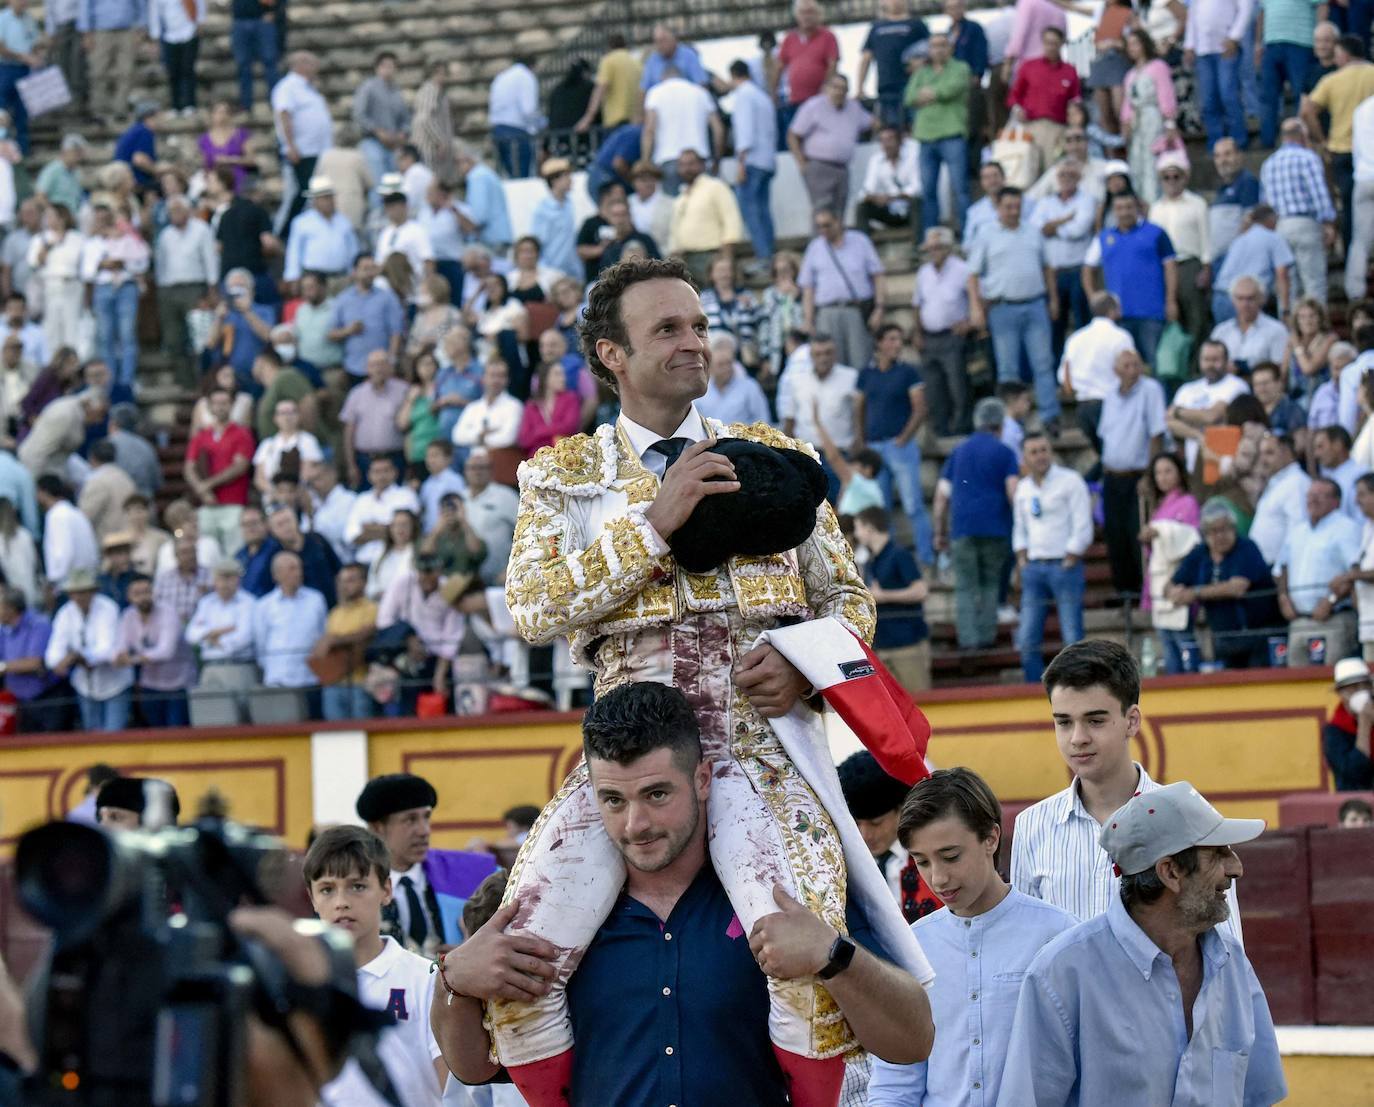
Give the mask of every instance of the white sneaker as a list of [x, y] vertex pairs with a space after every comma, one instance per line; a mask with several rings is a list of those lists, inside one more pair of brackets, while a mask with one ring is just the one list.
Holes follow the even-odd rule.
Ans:
[[1019, 612], [1012, 606], [1007, 604], [999, 606], [997, 613], [997, 617], [999, 625], [1007, 625], [1016, 624], [1019, 620]]

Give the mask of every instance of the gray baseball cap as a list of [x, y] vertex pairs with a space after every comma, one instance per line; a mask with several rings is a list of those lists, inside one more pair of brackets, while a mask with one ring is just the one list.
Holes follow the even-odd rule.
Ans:
[[1134, 875], [1149, 870], [1162, 858], [1175, 855], [1194, 846], [1229, 846], [1249, 841], [1259, 836], [1266, 827], [1263, 819], [1226, 819], [1188, 782], [1177, 782], [1149, 792], [1139, 793], [1113, 814], [1101, 831], [1099, 842], [1123, 875]]

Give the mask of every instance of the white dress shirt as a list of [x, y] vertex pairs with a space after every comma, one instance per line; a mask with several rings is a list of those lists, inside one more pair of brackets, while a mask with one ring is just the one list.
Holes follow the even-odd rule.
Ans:
[[358, 495], [341, 484], [336, 484], [314, 510], [311, 517], [311, 529], [328, 540], [344, 565], [354, 560], [352, 544], [345, 536], [352, 508]]
[[323, 461], [322, 449], [317, 438], [309, 432], [301, 430], [289, 437], [279, 433], [264, 439], [258, 444], [252, 459], [254, 468], [263, 467], [270, 477], [276, 474], [283, 454], [292, 449], [299, 451], [301, 465]]
[[962, 258], [951, 255], [938, 270], [930, 261], [922, 264], [917, 272], [913, 288], [912, 306], [919, 309], [920, 325], [928, 334], [949, 331], [955, 324], [969, 321], [969, 308], [967, 286], [969, 268]]
[[426, 898], [428, 883], [423, 862], [418, 862], [407, 870], [391, 870], [390, 875], [393, 894], [393, 901], [397, 907], [397, 916], [401, 933], [408, 934], [410, 923], [410, 914], [409, 899], [400, 883], [403, 877], [410, 878], [420, 902], [427, 924], [429, 934], [439, 933], [438, 921], [431, 917]]
[[302, 157], [316, 157], [333, 145], [333, 122], [328, 104], [318, 89], [300, 73], [290, 72], [278, 81], [271, 94], [271, 106], [278, 140], [283, 151], [288, 147], [280, 119], [282, 112], [290, 116], [295, 147]]
[[[1102, 827], [1083, 806], [1077, 779], [1067, 788], [1023, 810], [1016, 818], [1012, 843], [1011, 878], [1013, 886], [1031, 896], [1054, 905], [1084, 921], [1103, 913], [1112, 899], [1119, 897], [1120, 884], [1111, 859], [1098, 843]], [[1240, 916], [1233, 882], [1227, 894], [1231, 912], [1228, 921], [1221, 925], [1243, 944]], [[1138, 763], [1138, 792], [1147, 793], [1160, 788]]]
[[542, 126], [542, 117], [539, 111], [539, 84], [534, 74], [526, 65], [515, 63], [498, 73], [490, 85], [488, 120], [490, 126], [510, 126], [534, 135]]
[[[1079, 187], [1091, 197], [1095, 204], [1101, 204], [1105, 198], [1105, 188], [1107, 159], [1090, 157], [1083, 163]], [[1024, 194], [1037, 204], [1044, 198], [1058, 192], [1059, 187], [1057, 174], [1060, 162], [1054, 162]]]
[[[229, 601], [225, 601], [213, 590], [200, 598], [185, 631], [185, 639], [190, 645], [199, 647], [202, 662], [217, 661], [253, 662], [253, 614], [257, 598], [240, 588]], [[206, 639], [209, 632], [226, 627], [233, 628], [212, 642]]]
[[1356, 433], [1359, 417], [1359, 387], [1365, 373], [1374, 370], [1374, 351], [1364, 351], [1352, 362], [1341, 370], [1338, 382], [1338, 409], [1337, 420], [1353, 437]]
[[327, 612], [323, 595], [312, 588], [302, 586], [289, 598], [279, 587], [258, 599], [254, 607], [253, 630], [254, 651], [261, 671], [264, 685], [271, 687], [309, 687], [318, 684], [318, 679], [308, 665], [307, 660], [315, 644], [324, 632]]
[[84, 613], [72, 600], [65, 603], [56, 614], [44, 659], [47, 667], [53, 670], [71, 651], [80, 654], [88, 664], [75, 666], [69, 675], [72, 686], [80, 696], [101, 701], [111, 699], [133, 685], [134, 673], [131, 666], [116, 666], [111, 663], [116, 651], [120, 610], [115, 601], [97, 592], [92, 596], [89, 611]]
[[[1250, 391], [1249, 386], [1239, 377], [1229, 372], [1215, 381], [1209, 381], [1203, 376], [1179, 386], [1171, 405], [1179, 410], [1207, 410], [1219, 403], [1229, 403], [1238, 396]], [[1199, 442], [1190, 438], [1185, 443], [1186, 462], [1189, 472], [1195, 466]]]
[[[1184, 32], [1183, 47], [1201, 56], [1222, 54], [1226, 38], [1240, 44], [1248, 33], [1254, 0], [1194, 0], [1189, 6]], [[1225, 90], [1228, 95], [1235, 90]]]
[[928, 990], [934, 1020], [948, 1032], [938, 1039], [927, 1062], [908, 1065], [893, 1064], [874, 1057], [866, 1107], [991, 1107], [997, 1100], [1006, 1048], [1010, 1040], [1019, 991], [1027, 966], [1044, 945], [1080, 921], [1064, 910], [1012, 889], [997, 906], [974, 918], [955, 916], [946, 907], [918, 920], [912, 927], [935, 972], [935, 980]]
[[1059, 372], [1059, 380], [1070, 388], [1078, 401], [1102, 400], [1111, 391], [1119, 387], [1119, 381], [1114, 370], [1116, 359], [1123, 350], [1135, 350], [1134, 342], [1130, 334], [1111, 319], [1099, 316], [1092, 319], [1088, 325], [1073, 333], [1066, 342]]
[[1234, 318], [1219, 324], [1212, 330], [1211, 339], [1225, 344], [1232, 362], [1245, 362], [1251, 369], [1262, 362], [1273, 362], [1281, 366], [1289, 338], [1287, 329], [1282, 322], [1262, 312], [1248, 329], [1242, 330], [1238, 320]]
[[[637, 423], [621, 413], [617, 421], [640, 460], [642, 465], [660, 479], [664, 476], [667, 466], [667, 455], [649, 448], [664, 438], [657, 433]], [[694, 405], [675, 431], [668, 438], [686, 438], [690, 445], [702, 441], [708, 436], [703, 419]]]
[[466, 404], [452, 432], [451, 439], [455, 445], [466, 447], [506, 448], [516, 445], [524, 411], [523, 405], [508, 393], [504, 392], [492, 402], [483, 397]]
[[391, 485], [379, 494], [374, 488], [358, 494], [350, 508], [343, 535], [345, 541], [356, 547], [356, 558], [359, 563], [369, 565], [382, 554], [385, 543], [375, 540], [357, 546], [358, 541], [364, 527], [371, 524], [389, 525], [398, 510], [408, 510], [414, 512], [418, 518], [421, 513], [419, 501], [414, 491], [405, 486]]
[[[1209, 208], [1207, 202], [1195, 192], [1185, 190], [1178, 198], [1172, 199], [1162, 196], [1149, 206], [1149, 220], [1162, 228], [1168, 235], [1178, 261], [1193, 259], [1209, 265], [1214, 257], [1211, 241]], [[1192, 295], [1195, 290], [1182, 288], [1183, 294]]]
[[1273, 566], [1282, 557], [1289, 534], [1300, 526], [1307, 525], [1306, 495], [1311, 481], [1295, 460], [1270, 477], [1257, 503], [1248, 537], [1257, 545], [1267, 564]]
[[1069, 221], [1057, 228], [1054, 235], [1044, 238], [1045, 261], [1051, 268], [1058, 269], [1081, 267], [1094, 238], [1096, 218], [1096, 203], [1088, 192], [1080, 187], [1066, 199], [1056, 191], [1036, 203], [1030, 225], [1040, 230], [1048, 223], [1067, 217]]
[[841, 450], [847, 450], [853, 445], [856, 435], [854, 400], [858, 383], [858, 370], [837, 363], [822, 380], [812, 369], [793, 368], [785, 371], [779, 383], [777, 395], [778, 416], [781, 421], [793, 420], [791, 435], [820, 449], [820, 436], [816, 425], [815, 412], [818, 408], [820, 421], [831, 439]]
[[99, 569], [100, 555], [95, 532], [88, 518], [68, 500], [55, 502], [45, 515], [43, 533], [43, 548], [46, 576], [59, 589], [73, 570], [86, 570], [95, 574]]
[[905, 214], [910, 208], [911, 198], [922, 196], [919, 165], [917, 160], [918, 148], [914, 140], [907, 138], [902, 141], [895, 161], [890, 161], [880, 149], [876, 150], [866, 166], [862, 188], [863, 196], [884, 195], [891, 197], [903, 196], [899, 206], [889, 202], [888, 207], [899, 214]]
[[181, 228], [169, 223], [157, 238], [155, 261], [156, 282], [159, 287], [181, 284], [200, 284], [215, 285], [219, 276], [219, 254], [214, 235], [207, 223], [197, 218], [192, 218]]
[[1092, 541], [1093, 529], [1091, 497], [1085, 481], [1075, 470], [1053, 463], [1042, 481], [1037, 482], [1033, 476], [1023, 477], [1018, 483], [1014, 499], [1013, 550], [1018, 553], [1025, 551], [1030, 560], [1061, 560], [1070, 554], [1081, 558]]
[[402, 253], [410, 263], [414, 279], [409, 301], [414, 303], [426, 271], [425, 263], [433, 260], [435, 255], [430, 235], [415, 219], [408, 219], [399, 226], [388, 222], [377, 236], [376, 256], [381, 262], [394, 253]]
[[1274, 569], [1285, 573], [1287, 590], [1293, 605], [1299, 615], [1310, 615], [1319, 602], [1328, 595], [1331, 580], [1361, 560], [1362, 527], [1338, 509], [1323, 517], [1314, 528], [1307, 517], [1289, 532]]
[[1357, 479], [1371, 470], [1352, 457], [1348, 457], [1342, 464], [1334, 468], [1320, 466], [1320, 475], [1335, 482], [1341, 489], [1340, 510], [1362, 527], [1365, 521], [1365, 517], [1359, 508], [1355, 496]]
[[150, 39], [171, 44], [183, 44], [196, 37], [199, 25], [206, 20], [206, 0], [194, 0], [195, 20], [189, 17], [184, 0], [151, 0], [148, 4], [148, 31]]

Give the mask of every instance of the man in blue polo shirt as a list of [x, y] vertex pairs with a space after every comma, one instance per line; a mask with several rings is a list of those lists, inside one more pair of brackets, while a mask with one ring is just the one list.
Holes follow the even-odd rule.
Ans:
[[1121, 304], [1121, 326], [1130, 333], [1140, 355], [1149, 365], [1154, 366], [1156, 350], [1166, 322], [1178, 320], [1177, 265], [1173, 246], [1166, 232], [1158, 226], [1140, 219], [1140, 204], [1133, 192], [1115, 194], [1112, 204], [1117, 226], [1103, 229], [1089, 247], [1082, 270], [1082, 284], [1089, 297], [1097, 289], [1093, 269], [1101, 268], [1106, 289], [1116, 295]]
[[[567, 995], [576, 1045], [570, 1078], [526, 1099], [535, 1107], [549, 1105], [640, 1107], [737, 1103], [761, 1107], [820, 1103], [795, 1086], [789, 1091], [769, 1037], [768, 975], [783, 981], [820, 976], [864, 1048], [887, 1058], [895, 1052], [908, 1062], [927, 1056], [934, 1036], [929, 1004], [917, 980], [846, 939], [778, 888], [779, 912], [765, 917], [746, 935], [707, 857], [705, 807], [713, 783], [712, 762], [704, 759], [693, 709], [682, 692], [659, 683], [624, 683], [595, 701], [583, 717], [584, 748], [599, 813], [610, 841], [626, 861], [626, 887], [568, 983]], [[502, 933], [521, 906], [515, 902], [499, 910], [483, 928], [446, 955], [430, 1016], [435, 1037], [451, 1070], [466, 1083], [488, 1082], [501, 1071], [489, 1059], [490, 1040], [482, 1021], [484, 1000], [528, 1001], [547, 994], [560, 950], [541, 939]], [[867, 925], [851, 910], [847, 926], [860, 943], [869, 939]], [[833, 956], [839, 943], [853, 947]]]
[[956, 581], [956, 628], [959, 647], [966, 650], [989, 648], [996, 639], [998, 595], [1004, 570], [1011, 555], [1012, 505], [1020, 470], [1015, 454], [999, 439], [1007, 409], [1000, 400], [985, 397], [974, 409], [975, 432], [948, 456], [938, 484], [933, 508], [936, 550], [950, 549]]
[[871, 556], [864, 568], [864, 577], [877, 605], [877, 621], [872, 642], [873, 650], [907, 691], [914, 694], [930, 688], [931, 676], [929, 629], [924, 617], [923, 602], [929, 590], [911, 551], [892, 541], [889, 515], [883, 508], [874, 506], [860, 511], [854, 518], [854, 538]]
[[587, 167], [586, 190], [593, 203], [599, 203], [601, 186], [609, 182], [619, 183], [628, 195], [632, 190], [630, 179], [630, 169], [640, 157], [643, 128], [642, 124], [627, 122], [610, 132], [604, 140], [594, 161]]

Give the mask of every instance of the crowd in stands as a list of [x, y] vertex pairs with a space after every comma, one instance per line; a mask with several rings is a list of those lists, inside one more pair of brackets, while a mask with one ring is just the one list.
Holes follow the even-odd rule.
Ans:
[[[516, 516], [515, 469], [534, 450], [616, 418], [615, 393], [587, 367], [576, 332], [586, 291], [605, 267], [636, 256], [682, 255], [701, 283], [711, 370], [701, 412], [724, 423], [766, 420], [814, 447], [879, 604], [878, 647], [914, 690], [930, 685], [930, 632], [923, 606], [932, 582], [953, 584], [958, 648], [989, 651], [1012, 622], [1025, 679], [1038, 679], [1051, 606], [1065, 643], [1084, 634], [1085, 558], [1103, 536], [1116, 604], [1151, 612], [1146, 672], [1374, 657], [1374, 304], [1364, 299], [1374, 218], [1374, 67], [1366, 59], [1369, 28], [1297, 0], [1105, 8], [1089, 66], [1066, 61], [1067, 3], [1027, 0], [976, 20], [955, 0], [929, 25], [901, 0], [883, 0], [850, 86], [820, 4], [797, 0], [794, 25], [717, 74], [666, 25], [635, 45], [614, 34], [593, 75], [579, 68], [543, 98], [531, 59], [517, 58], [490, 83], [491, 162], [457, 138], [446, 62], [431, 63], [412, 97], [397, 82], [398, 58], [384, 50], [337, 123], [310, 52], [283, 53], [286, 6], [234, 0], [231, 33], [241, 95], [201, 110], [195, 73], [203, 4], [112, 2], [48, 7], [42, 26], [17, 1], [0, 16], [0, 104], [9, 116], [0, 144], [0, 570], [0, 667], [26, 730], [257, 719], [343, 718], [483, 704], [486, 681], [547, 671], [546, 692], [575, 687], [565, 655], [534, 657], [514, 640], [501, 589]], [[110, 163], [91, 173], [76, 129], [29, 174], [29, 127], [16, 80], [48, 59], [62, 67], [74, 97], [70, 121], [92, 110], [121, 131]], [[140, 409], [160, 368], [194, 401], [179, 472], [160, 463], [182, 441]], [[811, 206], [812, 236], [777, 245], [774, 178], [790, 155]], [[134, 102], [127, 68], [145, 21], [167, 65], [167, 96]], [[269, 93], [281, 178], [263, 175], [251, 112], [259, 70]], [[546, 186], [518, 238], [501, 177], [534, 175]], [[916, 264], [909, 327], [898, 321], [888, 268]], [[1345, 257], [1343, 325], [1328, 312], [1328, 266]], [[923, 450], [952, 435], [938, 484], [922, 480]], [[205, 127], [192, 144], [165, 133], [172, 115]], [[596, 211], [579, 221], [573, 188], [585, 187]]]

